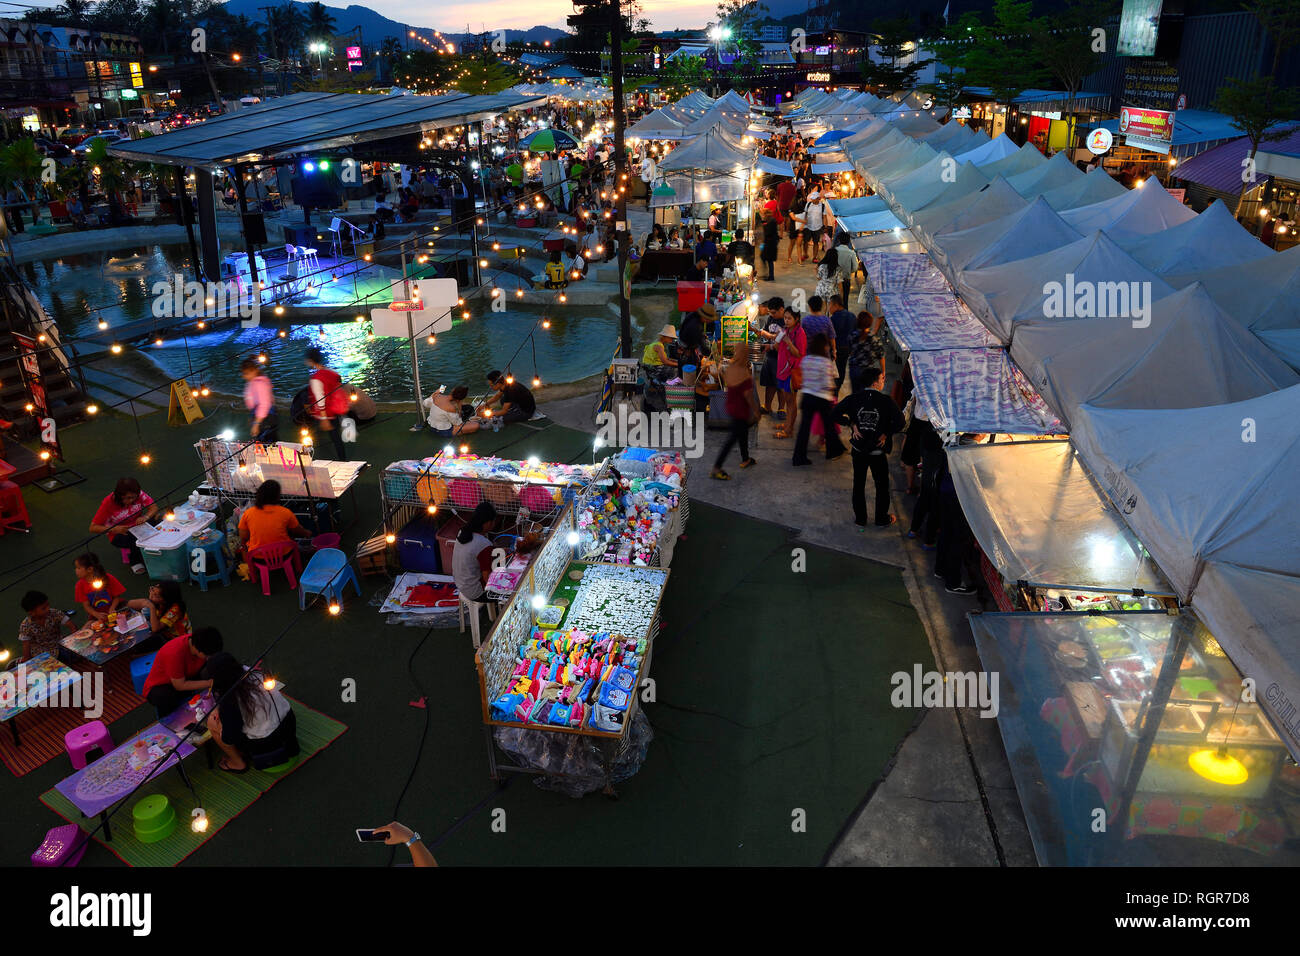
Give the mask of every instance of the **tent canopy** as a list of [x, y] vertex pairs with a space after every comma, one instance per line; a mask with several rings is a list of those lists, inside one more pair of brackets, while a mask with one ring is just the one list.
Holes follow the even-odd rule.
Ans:
[[1011, 362], [1006, 351], [1000, 348], [963, 348], [912, 353], [911, 359], [918, 413], [942, 432], [1003, 433], [1023, 435], [1064, 433], [1064, 427], [1027, 380]]
[[1062, 212], [1062, 219], [1081, 235], [1103, 230], [1116, 242], [1122, 242], [1126, 239], [1160, 233], [1194, 218], [1196, 214], [1169, 194], [1157, 180], [1149, 179], [1143, 187], [1132, 189], [1113, 199]]
[[1035, 441], [949, 447], [947, 454], [954, 485], [972, 531], [989, 560], [1009, 580], [1056, 587], [1086, 587], [1171, 594], [1170, 587], [1113, 506], [1103, 498], [1067, 441]]
[[1223, 203], [1213, 203], [1201, 213], [1178, 225], [1143, 236], [1131, 236], [1117, 239], [1118, 243], [1138, 261], [1160, 275], [1194, 273], [1203, 270], [1242, 264], [1273, 256], [1273, 252], [1242, 226]]
[[996, 220], [959, 232], [947, 233], [937, 238], [936, 244], [941, 255], [936, 256], [951, 275], [965, 269], [981, 269], [1034, 256], [1078, 240], [1081, 236], [1062, 221], [1060, 216], [1039, 197], [1022, 209]]

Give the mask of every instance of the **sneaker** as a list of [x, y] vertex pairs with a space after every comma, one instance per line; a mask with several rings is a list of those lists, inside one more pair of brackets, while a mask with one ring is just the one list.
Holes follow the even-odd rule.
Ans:
[[757, 460], [751, 457], [742, 462], [741, 462], [740, 466], [743, 470], [751, 467], [757, 464]]
[[131, 570], [136, 574], [141, 574], [145, 573], [146, 569], [145, 565], [141, 563], [136, 563], [131, 566]]
[[976, 593], [976, 588], [962, 585], [964, 586], [952, 587], [945, 587], [946, 592], [950, 594], [961, 595], [972, 595]]
[[710, 475], [711, 478], [717, 480], [729, 480], [730, 478], [729, 474], [720, 469], [713, 469]]

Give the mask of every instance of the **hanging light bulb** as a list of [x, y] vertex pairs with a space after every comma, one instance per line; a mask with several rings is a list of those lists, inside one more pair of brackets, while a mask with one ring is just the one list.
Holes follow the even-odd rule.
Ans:
[[468, 444], [462, 444], [460, 447], [460, 454], [464, 455], [469, 452], [469, 448]]
[[1188, 759], [1189, 766], [1199, 775], [1206, 779], [1216, 783], [1233, 786], [1245, 783], [1249, 776], [1248, 770], [1240, 760], [1226, 752], [1226, 744], [1216, 750], [1206, 749], [1193, 752]]
[[269, 692], [275, 690], [277, 686], [277, 682], [273, 676], [266, 675], [263, 680], [262, 687]]
[[541, 325], [543, 329], [548, 329], [551, 327], [551, 323], [549, 319], [543, 319]]
[[200, 833], [206, 832], [209, 827], [209, 820], [205, 811], [202, 807], [197, 807], [192, 810], [191, 817], [192, 815], [191, 827], [193, 832]]
[[394, 544], [396, 541], [396, 535], [391, 532], [385, 535], [385, 540], [387, 544]]
[[101, 331], [108, 329], [108, 322], [102, 319], [98, 323], [98, 327]]
[[333, 616], [338, 616], [341, 612], [341, 605], [336, 601], [334, 601], [329, 604], [328, 609], [329, 613]]
[[114, 354], [120, 354], [122, 351], [122, 346], [116, 342], [111, 345], [111, 352]]
[[539, 376], [535, 375], [533, 378], [532, 383], [533, 388], [538, 388], [541, 384], [541, 380]]
[[427, 506], [426, 510], [429, 515], [433, 515], [437, 513], [437, 505], [432, 503]]
[[145, 453], [140, 456], [139, 460], [142, 465], [148, 465], [152, 461], [151, 456], [147, 453]]

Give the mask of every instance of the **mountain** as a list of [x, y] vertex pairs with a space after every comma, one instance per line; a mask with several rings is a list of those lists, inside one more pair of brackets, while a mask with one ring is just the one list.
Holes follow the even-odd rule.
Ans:
[[[433, 28], [399, 22], [386, 17], [367, 7], [353, 4], [344, 8], [326, 4], [335, 19], [337, 35], [342, 35], [360, 26], [364, 44], [377, 47], [386, 37], [407, 38], [411, 30], [433, 43], [438, 39]], [[552, 27], [535, 26], [527, 30], [506, 30], [507, 43], [540, 42], [567, 36], [565, 32]], [[224, 6], [231, 15], [244, 15], [256, 22], [261, 22], [263, 15], [260, 8], [266, 6], [270, 0], [228, 0]], [[461, 33], [442, 33], [440, 37], [447, 42], [458, 44], [464, 39]], [[296, 0], [300, 6], [306, 7], [306, 3]]]

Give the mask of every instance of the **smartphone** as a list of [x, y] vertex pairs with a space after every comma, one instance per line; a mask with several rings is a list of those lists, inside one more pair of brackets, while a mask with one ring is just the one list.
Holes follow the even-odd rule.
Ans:
[[369, 829], [356, 829], [356, 834], [359, 841], [364, 843], [375, 842], [384, 843], [390, 835], [390, 831]]

